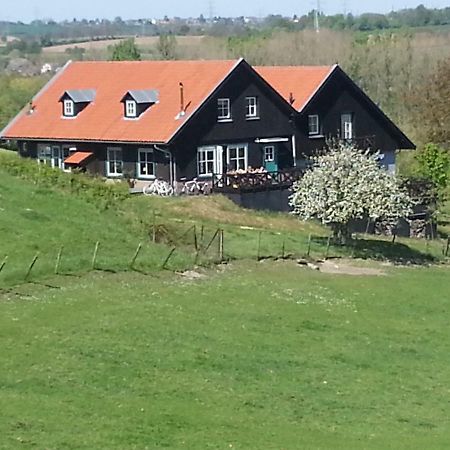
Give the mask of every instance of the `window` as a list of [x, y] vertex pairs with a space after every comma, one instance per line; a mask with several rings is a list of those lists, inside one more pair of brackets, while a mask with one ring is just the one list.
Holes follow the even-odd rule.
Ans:
[[273, 162], [274, 160], [275, 154], [275, 150], [274, 146], [265, 146], [264, 149], [264, 162]]
[[228, 171], [247, 170], [247, 144], [240, 144], [238, 145], [232, 145], [228, 146], [227, 157]]
[[198, 172], [198, 176], [210, 176], [214, 174], [217, 166], [216, 153], [216, 147], [200, 147], [197, 154]]
[[52, 150], [51, 146], [43, 144], [38, 144], [37, 155], [37, 157], [38, 163], [47, 165], [52, 166]]
[[257, 118], [259, 117], [258, 104], [257, 97], [246, 97], [246, 117], [247, 119], [252, 118]]
[[222, 121], [231, 120], [231, 116], [230, 99], [228, 98], [219, 98], [217, 102], [218, 110], [218, 115], [217, 117], [219, 121]]
[[317, 115], [309, 115], [308, 117], [308, 121], [309, 135], [315, 135], [319, 134], [320, 130], [319, 123], [319, 116]]
[[117, 177], [122, 175], [123, 167], [122, 153], [122, 149], [117, 147], [111, 147], [107, 149], [107, 176], [113, 176]]
[[74, 116], [74, 103], [72, 100], [68, 99], [65, 99], [63, 103], [64, 107], [63, 114], [65, 116]]
[[126, 109], [125, 113], [126, 117], [136, 118], [137, 114], [136, 102], [132, 100], [126, 100], [125, 105], [125, 109]]
[[348, 140], [349, 140], [353, 139], [354, 135], [354, 133], [353, 114], [350, 113], [346, 113], [341, 115], [341, 134], [343, 139]]
[[149, 149], [139, 149], [138, 156], [138, 178], [154, 178], [155, 174], [155, 166], [153, 150]]

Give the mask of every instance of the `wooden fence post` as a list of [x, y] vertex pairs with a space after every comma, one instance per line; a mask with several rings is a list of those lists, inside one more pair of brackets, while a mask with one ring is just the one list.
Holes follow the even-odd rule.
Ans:
[[39, 256], [39, 253], [37, 253], [34, 257], [29, 267], [28, 268], [27, 272], [25, 276], [25, 281], [27, 281], [36, 262]]
[[328, 259], [330, 246], [332, 235], [329, 235], [327, 242], [327, 244], [325, 256], [325, 260], [327, 260]]
[[283, 236], [282, 247], [281, 258], [284, 259], [285, 259], [285, 244], [286, 238], [287, 237]]
[[222, 228], [219, 233], [219, 261], [222, 262], [223, 262], [224, 258], [224, 232]]
[[198, 250], [198, 243], [197, 236], [196, 225], [194, 225], [193, 229], [194, 243], [194, 247], [197, 252]]
[[2, 271], [6, 264], [8, 259], [8, 255], [7, 257], [6, 255], [1, 265], [0, 266], [0, 272]]
[[163, 269], [165, 269], [169, 261], [176, 249], [176, 247], [173, 247], [164, 261], [161, 267]]
[[133, 269], [134, 265], [135, 262], [140, 252], [142, 247], [142, 243], [139, 243], [139, 244], [136, 250], [130, 263], [130, 268]]
[[259, 261], [261, 256], [260, 253], [261, 245], [262, 231], [259, 231], [258, 235], [257, 248], [257, 261]]
[[58, 252], [56, 259], [55, 267], [54, 272], [57, 275], [59, 272], [59, 268], [62, 255], [63, 250], [63, 246], [61, 246]]
[[95, 265], [98, 252], [98, 250], [100, 243], [98, 240], [95, 245], [94, 252], [93, 254], [91, 266], [92, 270], [95, 270]]
[[310, 234], [309, 233], [308, 239], [307, 256], [308, 257], [310, 256], [311, 248], [312, 235]]
[[153, 210], [153, 217], [152, 234], [152, 242], [155, 243], [156, 243], [156, 213], [154, 209]]
[[200, 231], [200, 241], [201, 245], [203, 245], [204, 235], [204, 226], [202, 223]]

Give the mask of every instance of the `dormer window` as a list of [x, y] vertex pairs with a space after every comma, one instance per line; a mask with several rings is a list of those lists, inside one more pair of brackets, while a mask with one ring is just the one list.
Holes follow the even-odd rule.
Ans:
[[124, 117], [132, 119], [138, 118], [149, 108], [154, 104], [159, 103], [159, 92], [156, 90], [129, 90], [123, 97], [121, 101], [124, 105]]
[[126, 112], [126, 117], [133, 118], [135, 118], [137, 114], [136, 102], [133, 100], [128, 100], [125, 102]]
[[64, 92], [59, 101], [62, 102], [62, 111], [63, 117], [75, 117], [82, 111], [92, 102], [95, 100], [96, 92], [94, 89], [85, 89], [81, 90], [68, 90]]
[[72, 100], [68, 99], [65, 99], [63, 105], [64, 103], [64, 116], [68, 116], [70, 117], [74, 116], [74, 103]]

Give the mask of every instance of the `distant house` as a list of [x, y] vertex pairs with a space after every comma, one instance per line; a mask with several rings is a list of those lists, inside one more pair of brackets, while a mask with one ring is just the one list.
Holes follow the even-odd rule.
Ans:
[[[159, 177], [178, 187], [187, 180], [198, 179], [210, 182], [215, 190], [232, 193], [243, 190], [267, 192], [286, 189], [305, 167], [305, 156], [324, 146], [326, 137], [338, 136], [381, 151], [387, 166], [393, 168], [396, 149], [415, 146], [348, 77], [338, 66], [324, 67], [251, 67], [244, 59], [236, 61], [154, 61], [132, 62], [71, 62], [59, 71], [31, 102], [0, 134], [1, 138], [18, 141], [20, 155], [37, 159], [41, 163], [66, 170], [75, 167], [110, 178], [131, 177], [143, 185]], [[262, 202], [266, 206], [277, 210], [277, 200], [270, 204]]]

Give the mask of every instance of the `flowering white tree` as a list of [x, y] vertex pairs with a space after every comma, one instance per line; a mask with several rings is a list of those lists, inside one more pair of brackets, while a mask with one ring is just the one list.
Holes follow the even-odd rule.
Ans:
[[368, 217], [373, 220], [381, 219], [395, 226], [399, 218], [408, 216], [411, 212], [412, 203], [407, 193], [402, 190], [394, 176], [389, 174], [378, 164], [379, 155], [357, 149], [351, 144], [339, 141], [335, 141], [328, 144], [328, 151], [323, 155], [312, 157], [312, 166], [293, 187], [293, 193], [290, 198], [290, 204], [293, 208], [293, 213], [303, 220], [318, 219], [323, 223], [331, 226], [335, 238], [345, 241], [350, 234], [349, 226], [350, 220]]

